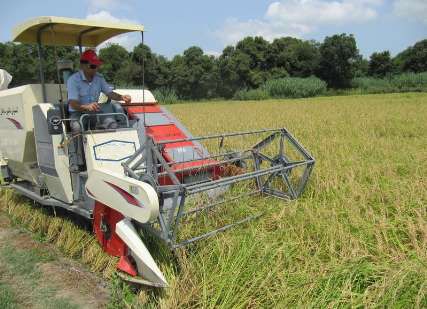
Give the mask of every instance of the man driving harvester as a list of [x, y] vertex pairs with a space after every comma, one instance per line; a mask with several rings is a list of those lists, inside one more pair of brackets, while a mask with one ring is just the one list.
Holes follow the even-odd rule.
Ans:
[[[131, 97], [128, 95], [121, 95], [112, 91], [112, 87], [106, 82], [102, 75], [97, 72], [98, 69], [102, 62], [93, 50], [87, 50], [81, 54], [80, 61], [80, 70], [72, 75], [67, 82], [68, 98], [70, 118], [74, 119], [79, 118], [82, 112], [97, 112], [102, 111], [98, 102], [101, 91], [108, 97], [113, 100], [120, 101], [127, 103], [131, 103]], [[72, 123], [72, 127], [79, 125], [77, 121], [77, 125]], [[81, 129], [76, 127], [77, 131]]]
[[[123, 110], [119, 104], [110, 105], [111, 111], [107, 111], [104, 104], [100, 104], [97, 102], [102, 91], [109, 99], [117, 101], [123, 101], [126, 103], [131, 103], [131, 97], [128, 95], [121, 95], [113, 91], [111, 86], [107, 83], [102, 75], [97, 72], [98, 69], [102, 62], [93, 50], [87, 50], [81, 54], [80, 61], [80, 70], [69, 77], [67, 82], [68, 100], [68, 108], [71, 120], [70, 123], [71, 130], [74, 136], [77, 136], [82, 130], [80, 122], [80, 118], [82, 114], [117, 113], [123, 113]], [[72, 160], [73, 169], [79, 169], [84, 163], [82, 152], [81, 142], [76, 141], [70, 145], [70, 155], [76, 159]], [[102, 125], [105, 128], [117, 128], [117, 123], [113, 117], [104, 117]], [[84, 119], [91, 121], [91, 116]], [[84, 122], [84, 127], [88, 124]]]

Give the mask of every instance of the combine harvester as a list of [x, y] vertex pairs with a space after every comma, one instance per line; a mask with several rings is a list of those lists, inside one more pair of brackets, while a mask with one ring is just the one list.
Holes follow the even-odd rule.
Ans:
[[[74, 142], [69, 126], [65, 81], [73, 70], [72, 65], [57, 58], [58, 81], [54, 84], [46, 83], [44, 77], [43, 45], [79, 46], [94, 47], [116, 35], [136, 31], [141, 32], [143, 42], [143, 29], [141, 25], [119, 24], [55, 17], [38, 17], [18, 26], [13, 32], [13, 41], [38, 44], [40, 67], [40, 84], [31, 84], [0, 91], [0, 164], [3, 180], [17, 192], [44, 206], [61, 207], [93, 221], [93, 230], [102, 247], [108, 254], [120, 257], [118, 268], [122, 277], [129, 281], [159, 287], [167, 287], [167, 282], [140, 237], [139, 231], [143, 230], [155, 236], [173, 249], [189, 244], [255, 218], [259, 213], [235, 219], [227, 213], [240, 208], [248, 195], [274, 196], [283, 199], [295, 199], [302, 193], [315, 163], [314, 159], [286, 129], [274, 129], [193, 137], [179, 121], [157, 102], [150, 91], [143, 89], [115, 89], [117, 93], [131, 94], [133, 103], [122, 104], [125, 113], [116, 113], [114, 107], [119, 102], [104, 102], [102, 114], [83, 114], [80, 120], [84, 128], [84, 118], [89, 117], [93, 120], [80, 136], [85, 158], [85, 167], [78, 171], [71, 169], [73, 156], [69, 156], [69, 145]], [[113, 129], [103, 126], [105, 116], [115, 118], [118, 127]], [[201, 226], [208, 227], [201, 234], [189, 236], [187, 231], [194, 227], [198, 232]], [[224, 218], [233, 221], [215, 227]], [[187, 233], [179, 233], [182, 226]]]

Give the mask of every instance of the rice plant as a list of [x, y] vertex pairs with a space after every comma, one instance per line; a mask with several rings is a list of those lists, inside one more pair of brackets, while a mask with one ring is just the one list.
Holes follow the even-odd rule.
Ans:
[[[191, 103], [173, 105], [168, 108], [189, 128], [194, 135], [228, 131], [244, 131], [256, 128], [285, 127], [316, 157], [316, 168], [306, 191], [299, 200], [287, 202], [269, 198], [252, 200], [253, 207], [264, 212], [264, 216], [256, 221], [221, 234], [176, 252], [172, 256], [161, 250], [153, 250], [156, 242], [144, 238], [170, 283], [169, 289], [159, 291], [124, 289], [120, 281], [113, 287], [118, 290], [116, 307], [135, 306], [157, 308], [235, 308], [342, 307], [427, 308], [427, 163], [427, 121], [427, 93], [407, 93], [405, 94], [361, 95], [289, 100], [269, 100], [262, 103], [221, 101], [201, 104]], [[1, 191], [0, 208], [14, 220], [32, 230], [39, 230], [63, 251], [89, 264], [94, 271], [108, 273], [108, 269], [114, 272], [115, 259], [104, 254], [92, 235], [60, 217], [55, 217], [6, 191]], [[245, 205], [237, 205], [234, 210], [239, 211]]]

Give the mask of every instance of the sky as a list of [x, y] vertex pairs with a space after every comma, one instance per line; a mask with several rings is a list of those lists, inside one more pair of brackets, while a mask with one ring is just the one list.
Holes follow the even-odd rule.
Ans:
[[[28, 19], [38, 16], [58, 16], [93, 19], [115, 22], [120, 21], [143, 24], [145, 28], [145, 43], [156, 53], [170, 58], [192, 46], [199, 46], [208, 54], [219, 55], [227, 45], [232, 45], [246, 36], [262, 36], [270, 41], [282, 36], [291, 36], [307, 40], [312, 39], [322, 42], [326, 36], [341, 33], [354, 34], [360, 51], [367, 59], [374, 52], [388, 50], [395, 55], [420, 40], [427, 39], [427, 0], [275, 0], [217, 0], [213, 1], [193, 0], [172, 1], [162, 0], [149, 1], [145, 0], [43, 0], [36, 1], [23, 0], [13, 0], [2, 6], [0, 29], [0, 42], [11, 41], [12, 28]], [[128, 34], [113, 38], [111, 42], [120, 44], [130, 50], [140, 42], [140, 35]]]

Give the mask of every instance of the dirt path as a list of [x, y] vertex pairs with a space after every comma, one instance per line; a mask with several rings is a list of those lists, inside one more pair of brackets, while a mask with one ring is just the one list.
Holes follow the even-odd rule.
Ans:
[[0, 308], [105, 308], [109, 299], [109, 291], [106, 283], [77, 262], [63, 257], [59, 251], [51, 245], [36, 240], [34, 235], [11, 225], [10, 219], [4, 213], [0, 213]]

